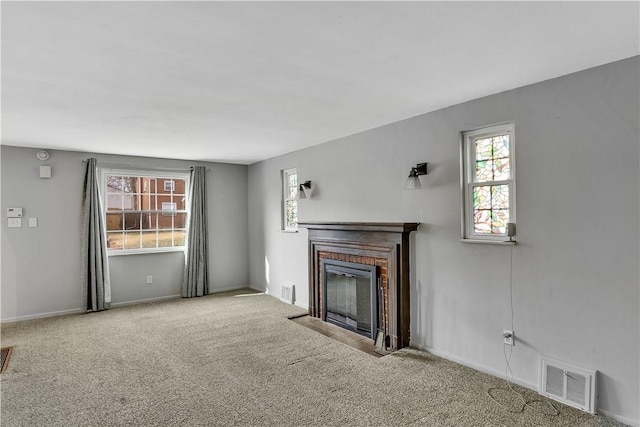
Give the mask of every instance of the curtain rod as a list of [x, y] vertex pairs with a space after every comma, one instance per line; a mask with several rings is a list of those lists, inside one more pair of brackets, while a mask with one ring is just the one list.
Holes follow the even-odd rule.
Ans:
[[[103, 167], [119, 168], [130, 169], [137, 169], [157, 171], [176, 172], [189, 172], [195, 168], [192, 166], [188, 168], [171, 168], [163, 167], [147, 166], [126, 164], [122, 164], [103, 162], [97, 162], [98, 166]], [[85, 159], [81, 162], [86, 163], [89, 159]], [[206, 171], [210, 172], [212, 170], [207, 167]]]

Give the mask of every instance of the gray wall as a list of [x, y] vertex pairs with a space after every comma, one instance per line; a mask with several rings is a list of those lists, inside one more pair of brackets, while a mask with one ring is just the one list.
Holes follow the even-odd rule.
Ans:
[[[1, 317], [3, 321], [76, 311], [82, 308], [80, 280], [80, 215], [84, 175], [86, 167], [82, 160], [95, 156], [101, 162], [143, 166], [187, 169], [193, 165], [200, 164], [209, 167], [208, 178], [211, 287], [210, 292], [241, 287], [248, 285], [247, 186], [247, 166], [215, 163], [203, 163], [50, 150], [51, 158], [44, 163], [36, 159], [36, 149], [1, 146], [1, 163], [2, 249], [1, 272]], [[180, 292], [185, 255], [181, 252], [115, 256], [109, 257], [112, 286], [112, 303], [118, 304], [177, 296]], [[7, 228], [6, 207], [23, 207], [24, 216], [22, 228]], [[41, 164], [52, 165], [52, 179], [39, 179], [38, 168]], [[38, 228], [28, 228], [27, 222], [29, 217], [38, 217]], [[146, 284], [146, 275], [153, 275], [153, 285]]]
[[[515, 121], [518, 245], [513, 248], [513, 292], [514, 328], [517, 339], [511, 362], [516, 381], [537, 390], [540, 354], [599, 371], [599, 410], [624, 421], [637, 424], [639, 416], [639, 204], [639, 62], [637, 57], [461, 104], [249, 166], [250, 279], [253, 286], [279, 296], [282, 284], [296, 284], [297, 304], [307, 306], [307, 230], [292, 234], [280, 232], [280, 169], [297, 167], [300, 180], [312, 180], [315, 187], [313, 198], [299, 201], [299, 216], [301, 221], [416, 221], [423, 224], [413, 236], [411, 306], [411, 344], [499, 376], [504, 376], [502, 329], [510, 329], [509, 274], [510, 247], [460, 243], [460, 207], [459, 148], [461, 131], [508, 121]], [[403, 191], [403, 184], [411, 166], [429, 161], [430, 174], [422, 177], [423, 191]]]

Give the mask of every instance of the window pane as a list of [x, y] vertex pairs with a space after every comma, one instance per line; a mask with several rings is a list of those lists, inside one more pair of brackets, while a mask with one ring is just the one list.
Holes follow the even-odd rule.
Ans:
[[476, 182], [480, 182], [493, 181], [494, 179], [493, 175], [494, 165], [494, 160], [476, 160]]
[[157, 232], [155, 231], [143, 231], [141, 235], [142, 240], [141, 244], [142, 248], [155, 248], [157, 243]]
[[168, 195], [162, 194], [157, 196], [157, 210], [162, 210], [163, 204], [168, 203], [172, 203], [172, 199], [171, 195]]
[[492, 186], [491, 202], [491, 206], [494, 210], [497, 209], [509, 209], [509, 189], [508, 185], [500, 185], [498, 186]]
[[160, 229], [165, 230], [169, 229], [169, 230], [173, 228], [173, 222], [174, 216], [171, 214], [160, 214], [157, 218], [157, 228]]
[[142, 193], [151, 194], [156, 193], [156, 178], [144, 177], [142, 183], [142, 187], [140, 191]]
[[173, 199], [172, 200], [176, 205], [176, 209], [179, 210], [186, 210], [186, 196], [182, 195], [174, 195]]
[[510, 156], [509, 149], [509, 135], [505, 134], [494, 138], [493, 145], [493, 158], [507, 158]]
[[186, 180], [182, 179], [175, 179], [174, 182], [174, 186], [175, 186], [174, 190], [174, 194], [186, 194]]
[[107, 235], [107, 248], [113, 250], [119, 250], [123, 248], [123, 233], [119, 232], [108, 232]]
[[173, 247], [172, 234], [173, 233], [170, 229], [169, 231], [159, 231], [158, 234], [158, 247]]
[[492, 220], [491, 224], [492, 230], [491, 230], [493, 234], [506, 234], [506, 225], [509, 221], [509, 217], [508, 210], [499, 209], [497, 210], [493, 210], [491, 214], [492, 215], [491, 220]]
[[485, 209], [490, 209], [492, 205], [491, 194], [491, 186], [477, 186], [479, 187], [474, 187], [473, 192], [473, 200], [474, 210]]
[[297, 203], [294, 199], [294, 201], [286, 201], [285, 217], [286, 227], [297, 227]]
[[178, 230], [174, 231], [174, 246], [184, 246], [186, 231], [182, 230]]
[[125, 232], [125, 249], [136, 249], [140, 248], [141, 239], [140, 238], [140, 232], [136, 231], [138, 232]]
[[173, 216], [174, 222], [174, 228], [180, 228], [178, 229], [186, 228], [187, 213], [176, 213], [174, 217]]
[[156, 196], [152, 194], [139, 194], [141, 195], [136, 195], [134, 205], [139, 210], [156, 210]]
[[141, 188], [139, 180], [139, 177], [131, 176], [121, 177], [122, 179], [120, 184], [123, 192], [126, 193], [134, 193], [138, 192]]
[[125, 213], [124, 216], [124, 226], [125, 230], [139, 230], [141, 227], [141, 213]]
[[297, 187], [297, 174], [292, 174], [288, 175], [288, 186], [291, 187]]
[[108, 231], [117, 230], [123, 230], [123, 215], [120, 213], [108, 213], [106, 216], [106, 228]]
[[289, 187], [288, 190], [287, 198], [288, 200], [292, 200], [295, 199], [297, 191], [297, 187]]
[[475, 142], [475, 154], [476, 160], [482, 160], [491, 159], [493, 156], [493, 149], [492, 138], [485, 138], [481, 139], [477, 139]]
[[166, 178], [158, 178], [157, 182], [158, 184], [157, 189], [157, 193], [160, 194], [170, 194], [173, 190], [174, 186], [174, 182], [172, 179]]
[[124, 193], [122, 197], [123, 207], [124, 210], [139, 210], [138, 205], [139, 205], [138, 200], [139, 198], [137, 194]]
[[473, 188], [474, 224], [474, 232], [478, 234], [506, 234], [506, 225], [509, 221], [509, 189], [508, 185], [495, 185], [493, 186], [478, 186]]
[[509, 139], [509, 134], [492, 137], [479, 139], [475, 141], [475, 157], [476, 161], [475, 170], [475, 182], [483, 182], [501, 180], [506, 180], [510, 178]]
[[111, 193], [115, 192], [120, 193], [122, 192], [125, 184], [125, 178], [120, 176], [107, 175], [106, 181], [107, 187], [107, 193]]
[[109, 193], [106, 197], [106, 209], [107, 211], [118, 210], [122, 210], [122, 193], [115, 193], [113, 194]]
[[158, 214], [156, 213], [142, 213], [141, 216], [141, 228], [144, 230], [153, 230], [157, 228], [158, 218]]
[[500, 158], [494, 160], [494, 180], [506, 180], [510, 178], [510, 162], [509, 158]]

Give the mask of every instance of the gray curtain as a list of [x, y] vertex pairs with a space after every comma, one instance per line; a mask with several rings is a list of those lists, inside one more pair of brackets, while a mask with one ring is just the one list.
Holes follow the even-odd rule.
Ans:
[[86, 303], [87, 311], [100, 311], [109, 308], [111, 304], [111, 296], [105, 225], [102, 213], [102, 202], [100, 196], [97, 172], [97, 162], [94, 157], [87, 160], [87, 167], [85, 177], [82, 210], [82, 270], [81, 274], [83, 290], [83, 298]]
[[195, 167], [191, 173], [189, 197], [190, 203], [190, 209], [185, 259], [185, 267], [182, 288], [182, 296], [187, 298], [206, 295], [208, 291], [208, 280], [209, 268], [207, 212], [206, 191], [206, 167]]

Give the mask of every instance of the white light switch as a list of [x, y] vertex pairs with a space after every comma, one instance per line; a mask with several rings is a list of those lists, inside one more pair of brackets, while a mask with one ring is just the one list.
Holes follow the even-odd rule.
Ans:
[[38, 226], [38, 223], [37, 218], [33, 217], [31, 218], [29, 218], [29, 227], [31, 227], [33, 228]]
[[19, 228], [23, 225], [21, 223], [22, 219], [20, 218], [8, 218], [8, 227], [11, 228]]

